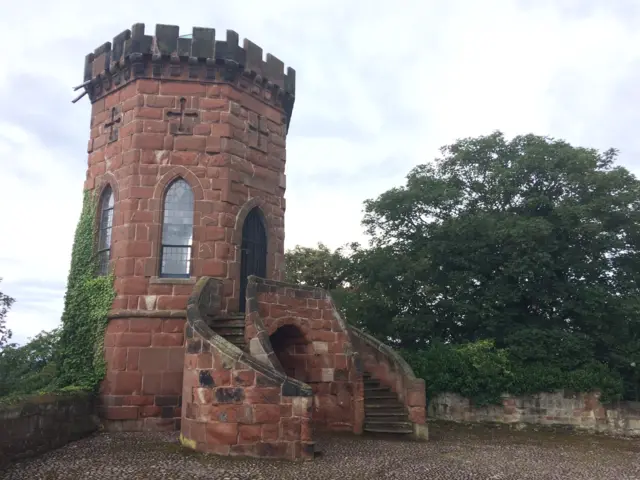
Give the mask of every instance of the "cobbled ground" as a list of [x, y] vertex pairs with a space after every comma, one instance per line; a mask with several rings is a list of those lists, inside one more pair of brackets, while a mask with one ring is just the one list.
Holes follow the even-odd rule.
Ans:
[[432, 480], [529, 480], [561, 479], [566, 480], [640, 480], [640, 440], [617, 439], [602, 436], [545, 431], [513, 431], [503, 427], [469, 426], [445, 423], [430, 424], [430, 442], [421, 443], [382, 437], [329, 436], [317, 438], [322, 455], [311, 462], [298, 463], [253, 459], [232, 459], [197, 453], [181, 447], [176, 434], [146, 433], [101, 433], [73, 443], [52, 452], [16, 463], [0, 473], [1, 479], [70, 479], [114, 479], [301, 480], [411, 479]]

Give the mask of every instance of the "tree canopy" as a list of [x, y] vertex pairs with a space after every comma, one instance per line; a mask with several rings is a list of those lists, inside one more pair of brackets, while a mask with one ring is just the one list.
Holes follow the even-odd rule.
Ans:
[[[561, 140], [533, 135], [518, 136], [509, 140], [500, 131], [490, 135], [460, 140], [441, 149], [441, 157], [430, 163], [417, 166], [408, 174], [405, 184], [366, 202], [363, 223], [372, 240], [369, 249], [356, 246], [341, 267], [335, 278], [352, 286], [350, 296], [345, 302], [345, 316], [375, 335], [402, 348], [418, 350], [437, 342], [460, 344], [490, 339], [498, 349], [509, 348], [512, 360], [527, 363], [551, 362], [557, 369], [577, 368], [592, 361], [610, 368], [627, 380], [627, 389], [637, 388], [637, 370], [633, 365], [640, 365], [640, 297], [638, 287], [640, 271], [640, 181], [626, 169], [615, 165], [618, 151], [612, 149], [604, 152], [573, 146]], [[329, 255], [318, 250], [314, 255]]]
[[[5, 294], [0, 291], [0, 350], [7, 345], [12, 336], [12, 332], [8, 329], [6, 321], [6, 317], [15, 300], [11, 297]], [[0, 282], [3, 280], [0, 278]]]

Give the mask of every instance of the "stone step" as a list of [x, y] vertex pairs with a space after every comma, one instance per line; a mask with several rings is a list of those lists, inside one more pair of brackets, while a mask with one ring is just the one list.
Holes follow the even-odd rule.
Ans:
[[230, 336], [240, 336], [244, 337], [244, 328], [234, 327], [221, 327], [215, 324], [212, 328], [217, 334], [225, 337]]
[[366, 391], [365, 390], [364, 395], [365, 402], [368, 400], [399, 400], [396, 394], [390, 391], [385, 392], [383, 391], [376, 391], [372, 392]]
[[392, 416], [388, 417], [375, 417], [365, 416], [364, 423], [369, 425], [380, 424], [397, 424], [395, 423], [403, 424], [407, 424], [411, 425], [412, 423], [407, 416], [395, 417]]
[[413, 428], [397, 427], [383, 427], [375, 426], [373, 427], [364, 425], [364, 431], [372, 433], [400, 434], [404, 435], [413, 433]]
[[364, 391], [365, 397], [367, 394], [388, 393], [392, 393], [393, 395], [397, 395], [396, 394], [392, 392], [390, 388], [381, 386], [380, 385], [374, 386], [370, 386], [370, 387], [365, 385]]
[[412, 423], [409, 421], [401, 421], [391, 420], [393, 421], [365, 418], [365, 427], [369, 426], [375, 428], [412, 428]]
[[230, 319], [215, 319], [211, 320], [210, 324], [215, 327], [230, 327], [245, 328], [245, 318], [232, 318]]
[[223, 338], [231, 343], [236, 344], [245, 345], [245, 342], [244, 335], [223, 335]]
[[378, 402], [367, 402], [366, 399], [364, 404], [365, 412], [369, 410], [376, 411], [380, 411], [382, 410], [391, 412], [395, 412], [399, 411], [403, 412], [406, 411], [405, 407], [402, 403], [398, 402], [388, 402], [384, 403]]
[[406, 411], [398, 409], [396, 410], [385, 410], [380, 409], [376, 410], [369, 410], [365, 411], [365, 419], [378, 420], [406, 421], [408, 421], [408, 415]]
[[373, 420], [381, 420], [404, 421], [408, 421], [408, 415], [406, 411], [389, 411], [382, 409], [378, 410], [370, 410], [365, 413], [365, 418]]

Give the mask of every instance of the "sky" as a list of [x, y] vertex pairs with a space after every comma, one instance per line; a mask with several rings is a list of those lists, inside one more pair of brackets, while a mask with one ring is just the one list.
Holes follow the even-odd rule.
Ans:
[[334, 248], [351, 241], [366, 241], [361, 225], [363, 201], [401, 184], [412, 167], [436, 159], [440, 147], [463, 137], [484, 135], [499, 129], [509, 136], [531, 133], [561, 138], [573, 144], [601, 149], [619, 148], [619, 162], [637, 174], [640, 170], [640, 33], [640, 3], [635, 0], [351, 0], [284, 0], [228, 2], [191, 0], [182, 7], [174, 1], [154, 0], [152, 9], [147, 2], [111, 0], [104, 7], [74, 0], [5, 2], [0, 9], [0, 241], [0, 291], [17, 299], [7, 319], [17, 342], [59, 325], [75, 227], [79, 217], [85, 173], [90, 104], [86, 97], [74, 105], [72, 87], [82, 83], [84, 56], [134, 23], [145, 23], [150, 34], [158, 23], [179, 25], [181, 34], [190, 33], [193, 26], [216, 28], [217, 37], [223, 39], [230, 28], [297, 70], [296, 101], [287, 141], [286, 248], [324, 243]]

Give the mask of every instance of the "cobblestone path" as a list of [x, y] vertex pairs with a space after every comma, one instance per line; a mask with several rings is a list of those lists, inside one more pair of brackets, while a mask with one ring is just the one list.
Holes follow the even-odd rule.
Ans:
[[21, 461], [0, 474], [1, 479], [39, 479], [56, 480], [93, 479], [290, 480], [354, 480], [358, 479], [483, 480], [544, 480], [548, 479], [577, 480], [640, 480], [640, 440], [624, 440], [605, 437], [544, 432], [518, 432], [486, 427], [470, 427], [448, 424], [430, 425], [431, 440], [427, 443], [409, 442], [386, 438], [339, 436], [318, 439], [323, 455], [315, 461], [297, 464], [281, 461], [227, 459], [193, 452], [182, 448], [177, 442], [177, 434], [99, 434], [38, 457]]

